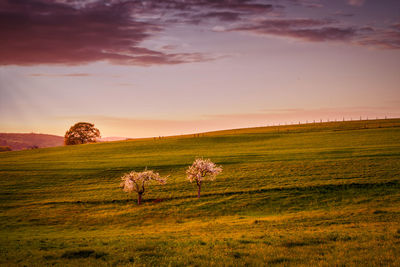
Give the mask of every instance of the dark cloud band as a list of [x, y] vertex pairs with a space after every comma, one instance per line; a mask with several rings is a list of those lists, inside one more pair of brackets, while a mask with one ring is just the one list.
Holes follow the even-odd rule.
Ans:
[[[307, 19], [271, 18], [275, 11], [286, 9], [281, 3], [311, 7], [322, 7], [320, 0], [296, 0], [278, 1], [244, 0], [122, 0], [97, 1], [67, 0], [0, 0], [0, 32], [2, 41], [0, 43], [0, 65], [27, 65], [50, 64], [75, 65], [104, 61], [114, 64], [124, 64], [145, 66], [160, 64], [178, 64], [211, 60], [216, 57], [196, 52], [178, 51], [174, 49], [158, 49], [144, 47], [143, 42], [159, 34], [167, 28], [176, 24], [211, 25], [232, 32], [247, 32], [262, 35], [288, 37], [311, 42], [338, 41], [387, 49], [400, 49], [400, 35], [399, 24], [395, 24], [386, 29], [370, 28], [369, 32], [363, 28], [352, 26], [342, 26], [337, 21], [322, 19]], [[361, 3], [364, 1], [349, 1], [353, 3]]]

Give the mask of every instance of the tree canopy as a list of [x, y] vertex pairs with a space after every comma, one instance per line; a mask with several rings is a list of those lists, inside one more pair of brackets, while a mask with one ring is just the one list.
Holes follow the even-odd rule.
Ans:
[[79, 144], [92, 143], [96, 142], [99, 137], [100, 139], [100, 132], [96, 127], [95, 129], [94, 124], [85, 122], [79, 122], [72, 126], [66, 133], [64, 137], [64, 141], [65, 145], [74, 145]]
[[187, 178], [191, 183], [195, 181], [198, 187], [198, 198], [200, 198], [201, 186], [203, 181], [208, 180], [215, 180], [215, 177], [222, 172], [222, 168], [221, 166], [217, 166], [209, 159], [205, 159], [197, 158], [190, 167], [189, 167], [186, 172], [187, 174]]
[[121, 177], [122, 181], [120, 185], [125, 192], [137, 192], [138, 196], [138, 203], [140, 206], [142, 199], [142, 195], [144, 194], [146, 185], [153, 182], [161, 184], [165, 184], [166, 182], [166, 177], [162, 177], [157, 173], [156, 173], [151, 170], [146, 170], [142, 172], [138, 172], [132, 171], [128, 173]]

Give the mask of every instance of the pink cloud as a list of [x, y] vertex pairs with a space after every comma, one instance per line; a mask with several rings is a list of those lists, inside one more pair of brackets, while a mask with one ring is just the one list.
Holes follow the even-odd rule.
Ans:
[[356, 6], [360, 6], [364, 5], [365, 1], [366, 0], [349, 0], [347, 1], [349, 5]]
[[335, 41], [343, 41], [348, 40], [356, 36], [356, 30], [350, 27], [342, 27], [332, 26], [332, 21], [325, 20], [305, 19], [272, 19], [268, 20], [264, 20], [230, 29], [230, 31], [234, 31], [249, 32], [262, 35], [266, 35], [286, 37], [294, 38], [312, 42]]
[[34, 73], [29, 75], [29, 76], [34, 77], [85, 77], [92, 76], [92, 74], [88, 73], [76, 73], [58, 74], [40, 73]]
[[30, 1], [26, 0], [16, 1], [9, 1], [1, 0], [0, 5], [0, 20], [2, 41], [0, 47], [0, 65], [27, 65], [50, 64], [76, 65], [99, 61], [106, 61], [116, 64], [146, 65], [163, 64], [176, 64], [209, 60], [210, 58], [199, 53], [166, 53], [145, 48], [140, 46], [143, 41], [162, 31], [162, 27], [156, 24], [139, 20], [133, 17], [137, 5], [133, 2], [119, 2], [107, 5], [97, 2], [79, 8], [63, 3], [57, 3], [46, 1]]

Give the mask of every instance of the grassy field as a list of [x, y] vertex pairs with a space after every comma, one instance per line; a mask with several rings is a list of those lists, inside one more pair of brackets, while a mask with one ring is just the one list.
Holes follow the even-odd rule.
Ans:
[[[400, 119], [370, 121], [338, 122], [232, 130], [176, 137], [137, 140], [0, 153], [0, 264], [4, 266], [82, 265], [93, 266], [217, 266], [285, 266], [289, 265], [320, 266], [400, 266]], [[136, 206], [136, 196], [122, 192], [119, 185], [121, 175], [131, 170], [140, 171], [147, 167], [170, 177], [166, 186], [153, 186], [144, 196], [144, 205]], [[185, 170], [196, 157], [209, 158], [223, 167], [224, 171], [215, 181], [204, 184], [201, 199], [196, 198], [196, 187], [185, 180]]]

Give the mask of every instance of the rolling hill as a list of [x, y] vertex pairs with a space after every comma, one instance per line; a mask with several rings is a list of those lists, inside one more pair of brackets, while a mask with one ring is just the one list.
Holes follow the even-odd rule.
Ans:
[[60, 136], [46, 134], [26, 133], [0, 133], [0, 146], [9, 146], [13, 150], [20, 150], [36, 148], [40, 148], [60, 146], [64, 145], [64, 138]]
[[[64, 137], [59, 136], [55, 135], [46, 134], [28, 133], [0, 133], [0, 147], [9, 147], [13, 150], [20, 150], [41, 148], [63, 146], [64, 144]], [[108, 142], [125, 140], [130, 138], [124, 137], [106, 137], [98, 139], [98, 142]]]
[[[303, 266], [400, 266], [400, 119], [322, 123], [314, 124], [229, 130], [192, 135], [113, 142], [0, 153], [0, 265], [15, 266], [27, 265], [94, 266], [278, 266], [298, 265]], [[136, 206], [135, 196], [122, 192], [119, 185], [121, 175], [131, 170], [141, 171], [147, 167], [169, 177], [166, 186], [153, 185], [144, 196], [144, 205]], [[209, 158], [224, 168], [223, 172], [215, 181], [204, 184], [201, 199], [196, 199], [196, 187], [185, 180], [185, 170], [196, 157]]]

